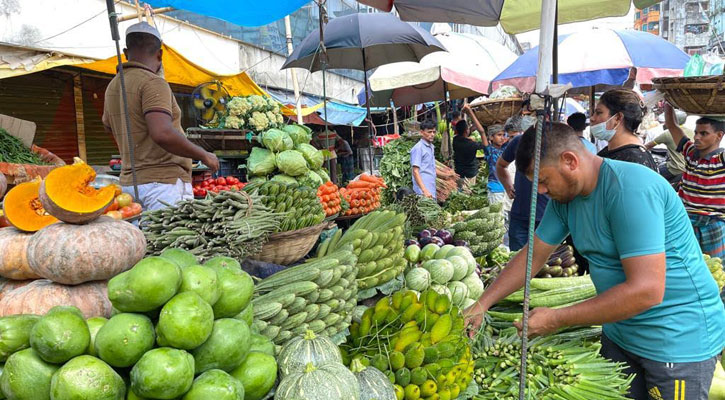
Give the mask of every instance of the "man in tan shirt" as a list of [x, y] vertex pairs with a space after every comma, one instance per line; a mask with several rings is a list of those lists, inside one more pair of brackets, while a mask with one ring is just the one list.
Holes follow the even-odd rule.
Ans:
[[[217, 157], [186, 139], [180, 124], [181, 111], [167, 82], [158, 74], [162, 61], [161, 38], [157, 29], [144, 22], [131, 25], [126, 32], [126, 48], [124, 52], [128, 60], [123, 66], [136, 170], [140, 201], [145, 209], [152, 210], [166, 207], [163, 203], [174, 204], [179, 201], [192, 198], [191, 175], [192, 159], [200, 160], [214, 172], [220, 167]], [[122, 160], [121, 184], [124, 192], [133, 193], [131, 163], [121, 93], [120, 77], [116, 75], [106, 89], [103, 122], [106, 130], [112, 133], [120, 149]]]

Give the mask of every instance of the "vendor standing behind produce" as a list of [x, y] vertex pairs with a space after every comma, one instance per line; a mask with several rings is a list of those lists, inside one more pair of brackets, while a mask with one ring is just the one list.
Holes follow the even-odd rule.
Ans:
[[[459, 139], [458, 125], [456, 126], [457, 130], [457, 136], [453, 139], [454, 157], [457, 173], [462, 177], [468, 178], [468, 174], [473, 174], [472, 178], [475, 178], [479, 169], [478, 161], [476, 158], [476, 151], [480, 149], [484, 149], [484, 156], [487, 163], [489, 172], [488, 181], [488, 197], [490, 203], [502, 202], [506, 203], [506, 196], [503, 186], [498, 180], [495, 172], [496, 163], [504, 151], [503, 147], [507, 140], [506, 134], [502, 125], [495, 125], [489, 126], [488, 134], [468, 104], [462, 108], [470, 117], [474, 127], [481, 133], [481, 143], [477, 143], [469, 138], [468, 128], [465, 124], [465, 135]], [[458, 161], [459, 148], [462, 160]], [[459, 164], [465, 167], [459, 171]], [[461, 124], [466, 123], [463, 121], [458, 123]]]
[[327, 150], [325, 157], [324, 167], [329, 169], [330, 177], [331, 181], [336, 184], [338, 183], [337, 168], [337, 161], [336, 144], [339, 137], [335, 131], [329, 130], [326, 131], [324, 126], [316, 132], [312, 140], [312, 145], [320, 150]]
[[421, 123], [420, 130], [421, 138], [417, 144], [410, 150], [410, 159], [412, 170], [412, 181], [413, 189], [416, 194], [435, 199], [437, 194], [436, 191], [436, 175], [437, 173], [433, 142], [436, 131], [436, 124], [430, 120], [426, 120]]
[[[628, 364], [624, 374], [636, 374], [629, 395], [636, 400], [667, 399], [707, 400], [717, 356], [725, 344], [725, 312], [716, 283], [706, 266], [682, 203], [666, 181], [654, 171], [634, 163], [604, 159], [587, 151], [571, 128], [563, 124], [556, 123], [543, 136], [538, 190], [551, 198], [534, 240], [532, 277], [538, 273], [550, 255], [570, 232], [580, 252], [589, 260], [592, 279], [598, 296], [572, 306], [555, 309], [540, 307], [531, 312], [528, 322], [528, 335], [533, 336], [552, 334], [564, 327], [603, 325], [601, 354], [606, 358]], [[465, 311], [468, 321], [476, 331], [480, 327], [483, 314], [492, 306], [524, 285], [527, 246], [513, 259], [475, 305]], [[523, 136], [517, 152], [517, 169], [532, 175], [536, 131], [530, 128]]]
[[665, 104], [665, 124], [678, 148], [685, 157], [685, 171], [682, 176], [682, 184], [679, 191], [679, 195], [688, 213], [694, 230], [703, 252], [715, 257], [725, 257], [725, 197], [722, 186], [725, 181], [725, 155], [719, 145], [723, 137], [725, 129], [725, 122], [707, 118], [697, 119], [694, 137], [694, 141], [687, 137], [677, 122], [674, 110], [670, 105]]
[[[661, 165], [659, 169], [660, 174], [671, 183], [675, 183], [680, 182], [686, 167], [684, 156], [678, 149], [678, 144], [674, 141], [670, 132], [666, 129], [663, 133], [644, 146], [650, 150], [660, 144], [664, 144], [667, 149], [667, 154], [668, 158], [665, 164]], [[687, 138], [691, 139], [694, 137], [694, 133], [691, 129], [684, 127], [687, 117], [687, 113], [677, 110], [676, 115], [677, 122], [680, 127]]]
[[[139, 200], [148, 211], [166, 207], [163, 203], [174, 204], [182, 200], [193, 198], [191, 183], [192, 158], [200, 160], [214, 172], [218, 170], [219, 164], [217, 157], [190, 142], [184, 135], [180, 122], [181, 112], [168, 83], [158, 73], [162, 61], [161, 38], [158, 30], [147, 23], [143, 22], [130, 26], [126, 32], [126, 48], [124, 52], [129, 61], [123, 64], [126, 91], [128, 99], [128, 108], [139, 195]], [[120, 149], [122, 161], [121, 183], [124, 192], [133, 193], [131, 163], [131, 156], [129, 152], [119, 74], [109, 84], [106, 90], [103, 118], [103, 123], [107, 132], [112, 133]]]

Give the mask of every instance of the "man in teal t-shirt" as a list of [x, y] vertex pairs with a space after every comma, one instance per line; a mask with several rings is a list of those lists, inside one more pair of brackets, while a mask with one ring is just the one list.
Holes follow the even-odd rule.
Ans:
[[[636, 164], [603, 159], [587, 151], [572, 129], [556, 122], [543, 137], [539, 192], [551, 198], [536, 233], [532, 276], [536, 275], [556, 247], [570, 232], [575, 246], [590, 264], [590, 273], [598, 294], [595, 298], [561, 309], [537, 308], [530, 315], [528, 333], [533, 336], [552, 333], [565, 326], [588, 325], [603, 325], [602, 354], [607, 358], [628, 364], [628, 372], [636, 375], [629, 395], [635, 399], [670, 399], [707, 400], [717, 356], [725, 345], [725, 308], [719, 296], [717, 286], [706, 265], [683, 205], [666, 180], [650, 169]], [[475, 305], [466, 310], [467, 320], [476, 328], [480, 325], [481, 315], [493, 305], [523, 285], [526, 266], [525, 246]], [[532, 176], [535, 130], [529, 129], [522, 139], [516, 156], [518, 169]]]

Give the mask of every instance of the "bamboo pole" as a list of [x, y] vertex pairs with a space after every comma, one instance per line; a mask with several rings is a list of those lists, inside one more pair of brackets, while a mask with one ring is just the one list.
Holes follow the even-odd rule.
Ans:
[[83, 161], [87, 161], [87, 154], [86, 139], [84, 121], [83, 101], [82, 92], [82, 82], [80, 74], [75, 74], [73, 77], [73, 89], [74, 95], [75, 117], [77, 136], [78, 150], [79, 156]]
[[[303, 119], [301, 103], [301, 98], [299, 85], [295, 68], [291, 68], [291, 74], [295, 98], [297, 118], [299, 125], [304, 123]], [[287, 44], [288, 55], [291, 55], [293, 52], [293, 44], [291, 26], [290, 16], [288, 14], [284, 19], [286, 40]]]

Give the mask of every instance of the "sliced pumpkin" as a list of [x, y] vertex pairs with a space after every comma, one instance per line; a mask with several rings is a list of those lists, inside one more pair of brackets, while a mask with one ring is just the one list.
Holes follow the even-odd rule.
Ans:
[[74, 164], [57, 168], [51, 171], [40, 186], [39, 194], [40, 201], [47, 212], [65, 223], [82, 224], [88, 223], [103, 214], [105, 210], [113, 200], [115, 196], [115, 186], [111, 185], [96, 190], [91, 184], [97, 175], [93, 169], [79, 158], [75, 158]]
[[3, 203], [3, 211], [5, 219], [13, 226], [19, 230], [27, 232], [35, 232], [48, 225], [58, 222], [58, 219], [48, 214], [39, 199], [39, 190], [42, 180], [38, 177], [32, 181], [19, 184], [12, 188], [5, 196]]

